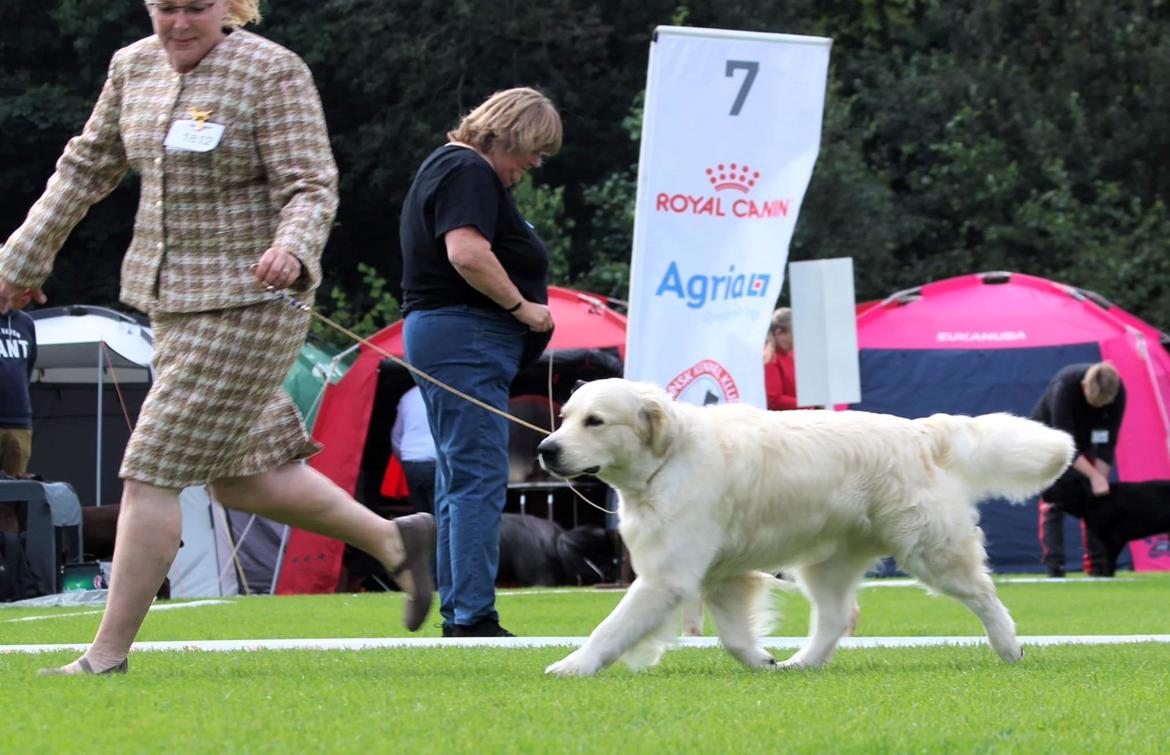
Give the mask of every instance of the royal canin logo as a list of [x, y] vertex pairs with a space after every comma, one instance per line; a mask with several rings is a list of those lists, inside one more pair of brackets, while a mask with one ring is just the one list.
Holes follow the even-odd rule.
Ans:
[[754, 171], [747, 165], [739, 165], [732, 163], [727, 166], [720, 164], [713, 168], [707, 168], [706, 173], [716, 192], [727, 190], [735, 190], [744, 193], [748, 193], [760, 177], [760, 171]]
[[716, 195], [695, 195], [684, 193], [659, 192], [655, 201], [655, 211], [700, 216], [748, 218], [753, 219], [772, 219], [788, 217], [792, 198], [783, 198], [760, 200], [746, 197], [733, 199], [729, 196], [718, 196], [722, 192], [750, 193], [760, 179], [760, 171], [752, 169], [748, 164], [734, 163], [721, 163], [705, 169], [707, 180]]

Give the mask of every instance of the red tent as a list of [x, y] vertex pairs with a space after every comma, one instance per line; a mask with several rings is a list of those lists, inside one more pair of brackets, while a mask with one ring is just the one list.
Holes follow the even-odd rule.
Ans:
[[[937, 412], [969, 414], [1003, 410], [1027, 417], [1053, 374], [1066, 364], [1110, 360], [1118, 369], [1127, 387], [1127, 408], [1117, 448], [1116, 470], [1121, 480], [1170, 479], [1170, 356], [1164, 347], [1167, 335], [1094, 293], [1049, 280], [1016, 273], [984, 273], [947, 279], [904, 291], [858, 314], [858, 330], [863, 400], [856, 408], [918, 418]], [[1039, 569], [1035, 503], [1013, 507], [999, 501], [980, 507], [993, 567], [1014, 571]], [[1170, 551], [1164, 536], [1130, 544], [1135, 569], [1170, 570]], [[1073, 559], [1079, 538], [1072, 532], [1065, 539]]]
[[[379, 368], [385, 356], [369, 346], [359, 345], [357, 359], [338, 382], [325, 388], [312, 435], [326, 447], [310, 461], [312, 465], [350, 493], [355, 493], [379, 384]], [[601, 297], [562, 288], [549, 287], [549, 304], [556, 326], [547, 352], [563, 355], [584, 351], [613, 353], [612, 360], [624, 360], [626, 329], [626, 317], [610, 308]], [[276, 590], [278, 594], [333, 592], [337, 587], [344, 547], [340, 542], [300, 530], [293, 530], [287, 545]], [[398, 357], [403, 357], [402, 320], [389, 326], [368, 339], [376, 348]], [[558, 362], [558, 356], [554, 356], [554, 367]]]

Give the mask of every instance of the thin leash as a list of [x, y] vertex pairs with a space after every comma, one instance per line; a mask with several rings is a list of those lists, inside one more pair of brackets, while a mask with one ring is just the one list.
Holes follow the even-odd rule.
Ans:
[[481, 408], [539, 433], [550, 435], [550, 431], [509, 414], [440, 381], [402, 359], [391, 354], [375, 344], [316, 311], [308, 304], [301, 302], [285, 292], [268, 285], [267, 290], [293, 307], [310, 315], [400, 366], [417, 376]]
[[[265, 285], [266, 290], [292, 307], [305, 313], [407, 370], [414, 375], [458, 397], [507, 420], [546, 436], [551, 435], [552, 430], [543, 428], [496, 408], [445, 383], [393, 354], [315, 310], [311, 305], [300, 301], [283, 290], [277, 290], [273, 285]], [[550, 412], [550, 428], [555, 425], [552, 394], [553, 360], [550, 351], [548, 379], [548, 393]], [[612, 511], [592, 501], [574, 487], [570, 480], [568, 486], [570, 490], [589, 505], [607, 514], [616, 515], [618, 511]]]

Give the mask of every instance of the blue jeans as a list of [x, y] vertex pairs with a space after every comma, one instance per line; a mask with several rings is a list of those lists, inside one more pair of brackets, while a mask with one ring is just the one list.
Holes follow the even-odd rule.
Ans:
[[[506, 501], [508, 470], [508, 421], [420, 378], [415, 378], [422, 393], [436, 447], [435, 513], [438, 533], [436, 577], [444, 626], [471, 625], [485, 619], [499, 621], [495, 606], [495, 580], [498, 572], [500, 516]], [[404, 326], [406, 359], [414, 366], [446, 384], [501, 410], [507, 410], [510, 385], [518, 370], [528, 328], [507, 313], [455, 306], [408, 313]]]
[[436, 464], [432, 461], [402, 461], [401, 465], [408, 484], [408, 501], [416, 512], [421, 512], [434, 514]]

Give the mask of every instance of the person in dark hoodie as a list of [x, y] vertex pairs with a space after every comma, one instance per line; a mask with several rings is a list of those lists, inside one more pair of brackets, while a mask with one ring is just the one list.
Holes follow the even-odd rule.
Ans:
[[[12, 477], [22, 477], [26, 472], [31, 453], [32, 417], [29, 383], [36, 358], [37, 347], [34, 323], [29, 315], [21, 311], [10, 311], [0, 316], [0, 470]], [[19, 532], [19, 525], [14, 506], [0, 503], [0, 532]]]
[[[1066, 475], [1082, 475], [1088, 479], [1094, 497], [1104, 499], [1110, 492], [1109, 474], [1115, 462], [1115, 452], [1126, 406], [1126, 389], [1116, 368], [1108, 361], [1092, 364], [1074, 364], [1065, 367], [1055, 375], [1033, 411], [1032, 419], [1068, 433], [1074, 440], [1077, 454]], [[1040, 500], [1040, 539], [1043, 561], [1049, 577], [1065, 577], [1065, 555], [1063, 531], [1064, 514], [1060, 507], [1046, 500]], [[1109, 556], [1107, 544], [1093, 532], [1085, 528], [1082, 520], [1082, 530], [1085, 549], [1083, 561], [1085, 572], [1091, 576], [1112, 577], [1116, 559]]]
[[19, 310], [10, 310], [0, 317], [0, 470], [13, 477], [20, 477], [26, 473], [31, 451], [32, 429], [32, 412], [29, 385], [36, 359], [37, 346], [34, 322], [28, 314]]

